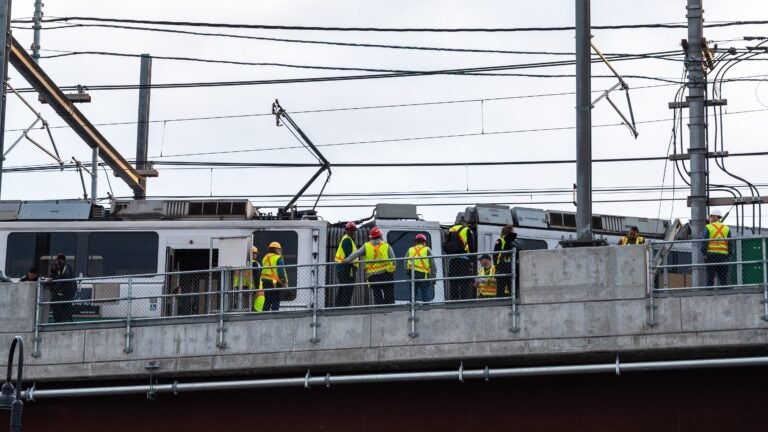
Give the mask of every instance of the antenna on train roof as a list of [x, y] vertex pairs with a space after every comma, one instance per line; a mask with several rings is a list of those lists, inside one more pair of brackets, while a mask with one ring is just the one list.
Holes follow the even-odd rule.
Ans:
[[288, 204], [279, 210], [278, 214], [282, 216], [289, 215], [295, 210], [294, 205], [303, 194], [316, 179], [325, 171], [327, 171], [327, 177], [311, 210], [314, 211], [326, 187], [330, 180], [331, 174], [330, 163], [323, 155], [302, 130], [298, 126], [279, 103], [280, 102], [276, 99], [272, 106], [272, 113], [276, 119], [276, 126], [280, 126], [285, 125], [292, 134], [317, 160], [320, 164], [320, 168], [308, 181], [291, 200]]

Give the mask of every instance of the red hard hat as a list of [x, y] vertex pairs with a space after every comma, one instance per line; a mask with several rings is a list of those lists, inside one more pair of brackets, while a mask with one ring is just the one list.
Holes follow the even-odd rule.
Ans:
[[380, 238], [383, 236], [382, 230], [378, 227], [373, 227], [370, 232], [369, 236], [371, 239]]
[[346, 223], [345, 229], [350, 230], [356, 230], [357, 228], [356, 224], [354, 222], [350, 221]]
[[415, 237], [414, 241], [422, 241], [426, 242], [426, 236], [423, 234], [417, 234]]

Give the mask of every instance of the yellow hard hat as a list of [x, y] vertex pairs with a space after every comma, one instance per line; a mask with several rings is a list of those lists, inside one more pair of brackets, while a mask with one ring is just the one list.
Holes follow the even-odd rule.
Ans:
[[256, 246], [252, 246], [251, 248], [251, 252], [255, 254], [257, 254], [259, 252], [257, 247]]
[[282, 247], [279, 242], [272, 242], [269, 244], [269, 248], [273, 248], [282, 249]]

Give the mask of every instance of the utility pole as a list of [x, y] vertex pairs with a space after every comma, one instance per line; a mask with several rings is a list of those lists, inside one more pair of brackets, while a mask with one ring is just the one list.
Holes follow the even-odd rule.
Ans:
[[[138, 114], [136, 166], [136, 171], [143, 172], [147, 170], [148, 144], [149, 124], [150, 108], [152, 59], [149, 54], [141, 54], [140, 84]], [[140, 182], [143, 189], [134, 193], [134, 199], [146, 199], [146, 178], [142, 178]]]
[[577, 242], [592, 242], [592, 215], [591, 130], [591, 33], [590, 0], [575, 0], [576, 18], [576, 75], [577, 147], [577, 213], [576, 218]]
[[0, 77], [2, 80], [0, 92], [0, 192], [2, 185], [2, 177], [4, 146], [5, 126], [7, 94], [5, 84], [8, 78], [8, 71], [11, 40], [11, 8], [12, 4], [11, 0], [0, 0], [0, 30], [0, 60]]
[[35, 0], [34, 8], [35, 8], [33, 19], [33, 36], [32, 53], [31, 55], [35, 62], [39, 62], [40, 54], [39, 52], [41, 47], [40, 42], [40, 37], [42, 26], [42, 20], [43, 14], [42, 9], [43, 5], [42, 0]]
[[[688, 76], [689, 136], [689, 145], [691, 188], [691, 194], [689, 198], [691, 206], [691, 218], [690, 222], [692, 238], [698, 239], [704, 238], [707, 208], [707, 197], [706, 186], [708, 181], [706, 167], [707, 150], [706, 141], [706, 113], [705, 109], [706, 89], [706, 79], [703, 60], [703, 0], [688, 0], [687, 7], [688, 29], [688, 46], [685, 63]], [[704, 286], [704, 273], [700, 267], [693, 267], [693, 286]], [[692, 263], [697, 264], [703, 263], [703, 253], [699, 247], [692, 247]]]

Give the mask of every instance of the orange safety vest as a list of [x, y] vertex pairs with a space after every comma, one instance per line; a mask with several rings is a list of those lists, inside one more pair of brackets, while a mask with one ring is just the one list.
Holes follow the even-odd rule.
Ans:
[[[636, 238], [636, 242], [633, 244], [640, 245], [638, 244], [643, 244], [645, 243], [645, 239], [641, 236], [637, 236]], [[629, 244], [629, 238], [626, 236], [622, 236], [620, 241], [621, 245], [625, 245]]]
[[[389, 251], [390, 245], [386, 241], [374, 246], [371, 242], [367, 242], [364, 244], [366, 260], [365, 265], [365, 270], [367, 274], [372, 274], [384, 271], [391, 273], [394, 273], [395, 269], [395, 262], [389, 259]], [[378, 261], [380, 260], [386, 260], [384, 261]]]
[[420, 244], [410, 248], [407, 252], [407, 257], [412, 258], [407, 261], [406, 268], [409, 272], [413, 266], [415, 272], [423, 273], [429, 275], [431, 271], [431, 264], [428, 255], [428, 246]]
[[271, 280], [273, 283], [277, 283], [281, 282], [285, 285], [289, 284], [287, 280], [282, 281], [279, 275], [277, 265], [277, 261], [282, 256], [277, 254], [269, 252], [263, 259], [263, 268], [261, 272], [261, 279]]
[[497, 282], [495, 276], [496, 272], [496, 268], [493, 264], [487, 269], [482, 266], [478, 272], [478, 276], [483, 276], [478, 285], [478, 297], [495, 297], [497, 293]]
[[[707, 225], [706, 226], [708, 233], [708, 239], [727, 239], [729, 232], [729, 227], [718, 221]], [[707, 253], [725, 254], [729, 254], [729, 246], [727, 240], [709, 240], [707, 247]]]

